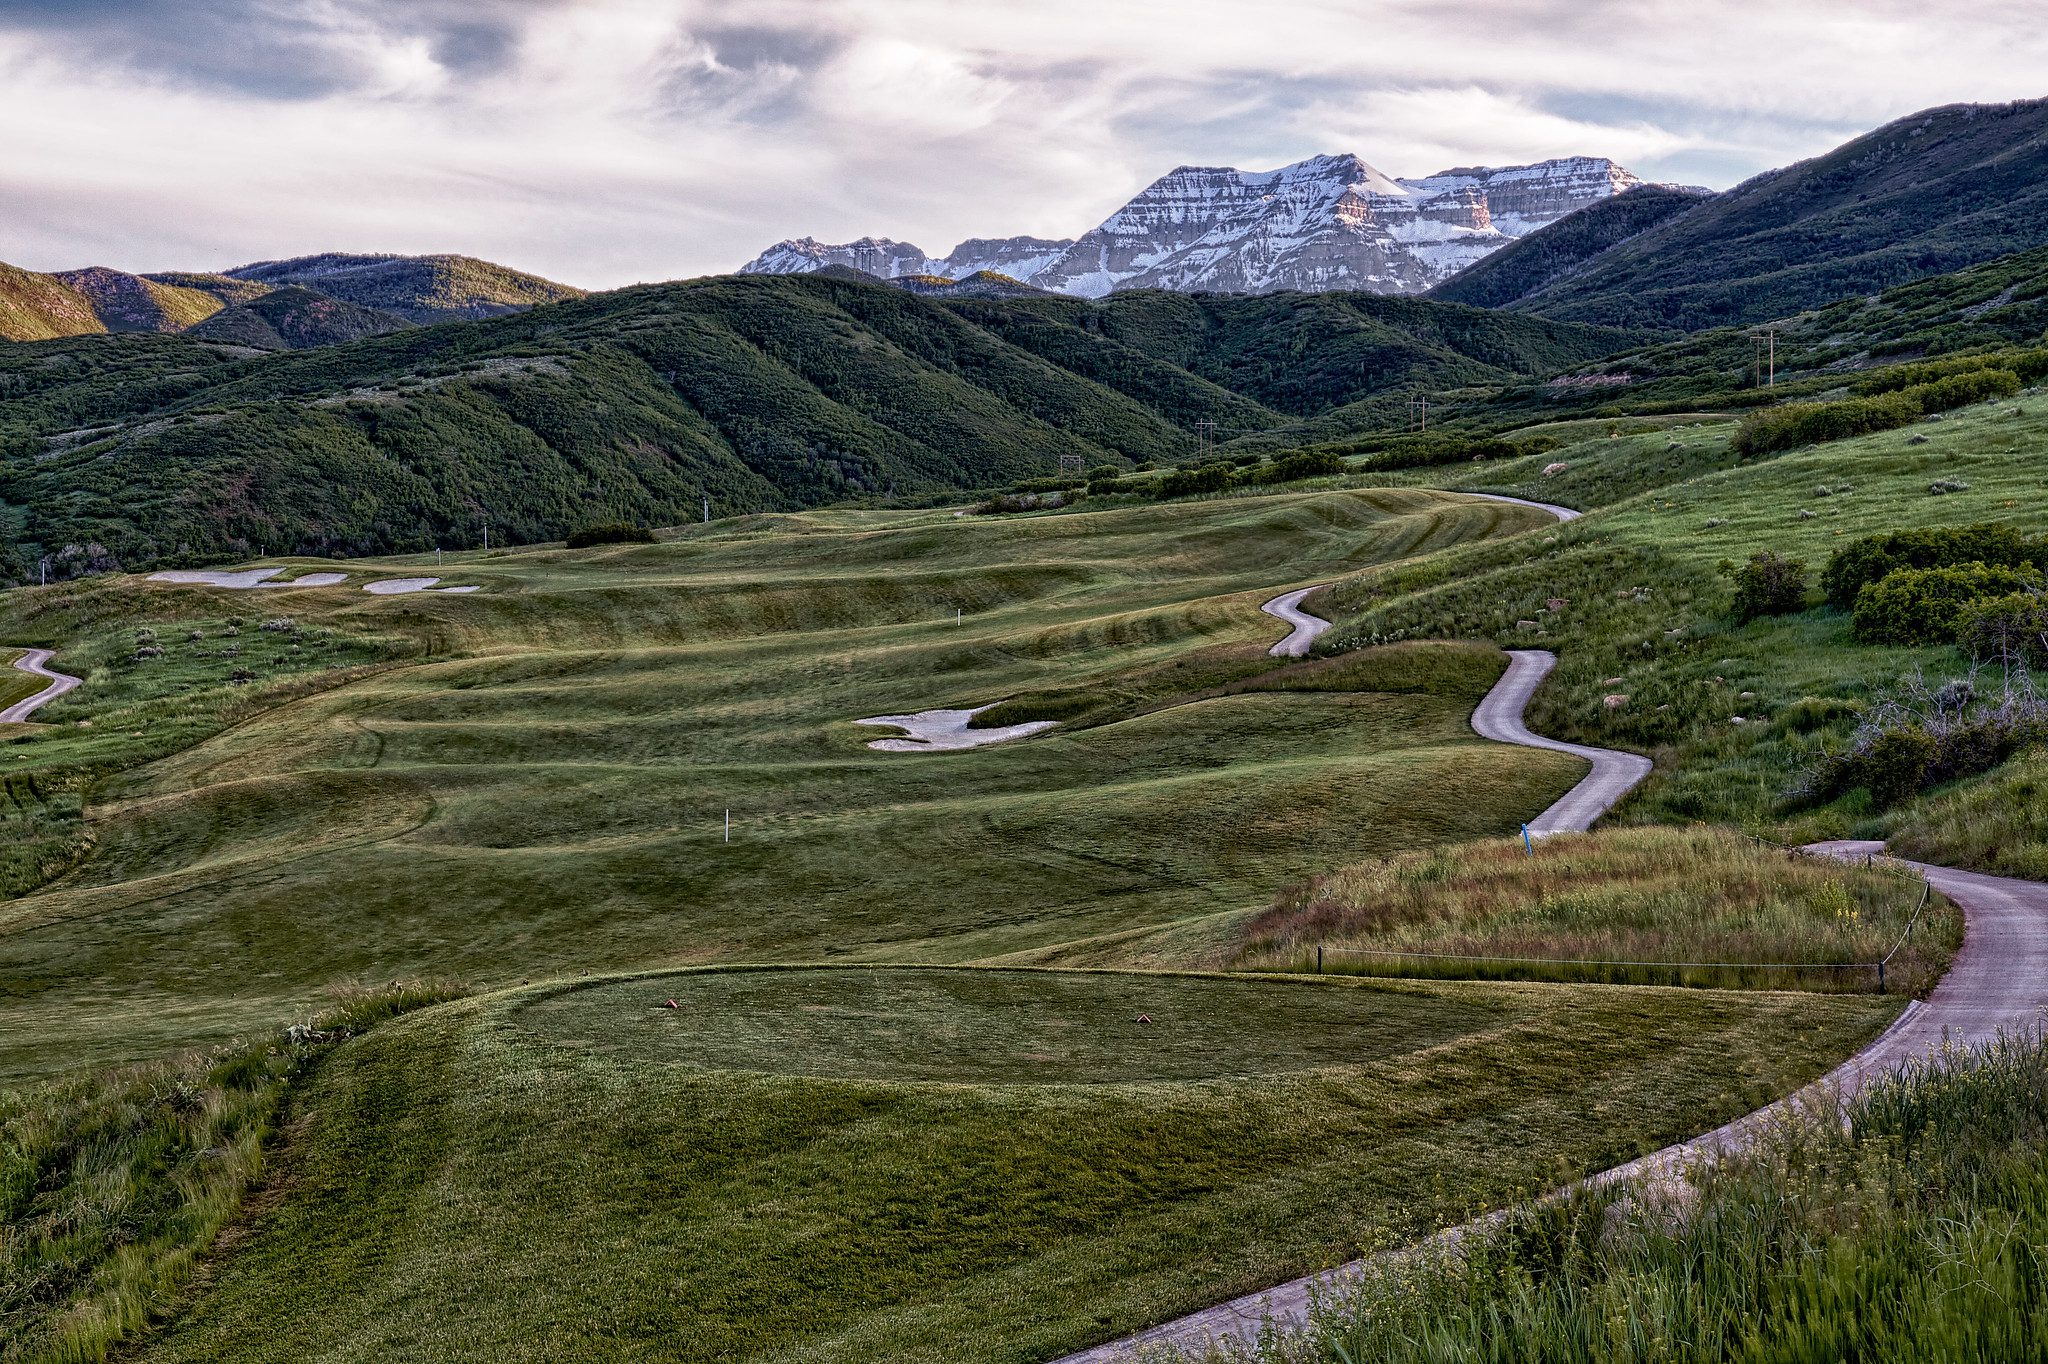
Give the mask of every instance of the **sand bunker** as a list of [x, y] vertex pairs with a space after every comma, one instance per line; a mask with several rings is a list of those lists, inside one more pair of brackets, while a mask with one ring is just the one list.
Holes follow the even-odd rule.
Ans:
[[379, 595], [392, 595], [426, 591], [449, 593], [467, 593], [479, 590], [475, 585], [444, 587], [435, 587], [441, 580], [436, 577], [416, 577], [384, 580], [367, 584], [363, 591]]
[[971, 718], [992, 706], [970, 709], [934, 709], [914, 714], [882, 716], [856, 720], [856, 724], [890, 726], [905, 730], [907, 737], [884, 739], [868, 742], [868, 748], [890, 752], [919, 752], [964, 750], [1024, 737], [1053, 727], [1058, 721], [1034, 721], [1011, 726], [974, 729], [968, 728]]
[[231, 589], [282, 588], [330, 586], [344, 581], [348, 574], [340, 572], [314, 572], [286, 581], [267, 581], [286, 570], [282, 568], [260, 568], [237, 571], [215, 570], [169, 570], [150, 574], [148, 580], [183, 585], [200, 585]]

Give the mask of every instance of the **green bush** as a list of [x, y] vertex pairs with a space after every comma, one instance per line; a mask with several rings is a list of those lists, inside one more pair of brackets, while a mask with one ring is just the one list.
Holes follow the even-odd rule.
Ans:
[[1937, 756], [1937, 745], [1932, 737], [1916, 725], [1886, 731], [1875, 740], [1863, 757], [1858, 775], [1878, 806], [1885, 807], [1911, 796], [1919, 790]]
[[1165, 476], [1158, 485], [1160, 498], [1170, 498], [1227, 491], [1237, 482], [1237, 473], [1229, 463], [1212, 463], [1197, 467], [1179, 469]]
[[2048, 598], [2038, 591], [1981, 599], [1964, 607], [1957, 621], [1957, 644], [1975, 660], [1986, 663], [2022, 663], [2032, 671], [2048, 670]]
[[1820, 577], [1821, 586], [1830, 605], [1845, 610], [1852, 609], [1862, 588], [1901, 568], [1926, 569], [1973, 562], [2014, 567], [2035, 564], [2048, 557], [2040, 543], [2027, 540], [2015, 527], [2002, 523], [1979, 523], [1964, 527], [1911, 529], [1861, 538], [1835, 552]]
[[2030, 570], [1975, 562], [1939, 568], [1896, 570], [1878, 582], [1864, 587], [1857, 597], [1853, 615], [1855, 636], [1863, 642], [1908, 645], [1955, 643], [1967, 607], [1982, 600], [2006, 596], [2039, 585], [2039, 577]]
[[1731, 444], [1736, 453], [1747, 456], [1772, 453], [1807, 445], [1902, 427], [1920, 416], [1923, 410], [1909, 393], [1893, 393], [1876, 397], [1847, 399], [1834, 402], [1788, 404], [1762, 410], [1745, 417]]
[[566, 538], [567, 547], [573, 549], [585, 548], [599, 545], [623, 543], [656, 543], [656, 537], [650, 530], [629, 523], [618, 522], [589, 525], [571, 532]]
[[1806, 561], [1787, 558], [1770, 551], [1754, 554], [1746, 563], [1732, 570], [1735, 586], [1734, 613], [1738, 623], [1747, 623], [1760, 617], [1793, 614], [1805, 609], [1806, 585]]
[[1309, 478], [1335, 475], [1344, 472], [1343, 460], [1336, 454], [1325, 447], [1296, 451], [1281, 457], [1258, 472], [1258, 482], [1272, 484], [1289, 482]]
[[2000, 351], [1895, 365], [1876, 372], [1860, 380], [1855, 386], [1856, 394], [1868, 396], [1930, 384], [1954, 376], [1990, 370], [2008, 371], [2020, 380], [2030, 382], [2048, 374], [2048, 348], [2016, 351]]

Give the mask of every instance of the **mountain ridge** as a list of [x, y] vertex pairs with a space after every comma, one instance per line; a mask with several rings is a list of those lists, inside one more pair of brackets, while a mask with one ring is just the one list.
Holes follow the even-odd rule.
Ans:
[[1355, 289], [1385, 294], [1418, 293], [1528, 232], [1642, 182], [1606, 158], [1562, 158], [1515, 167], [1461, 167], [1410, 180], [1392, 178], [1351, 153], [1318, 155], [1268, 171], [1183, 165], [1158, 178], [1096, 227], [1072, 240], [1029, 237], [968, 239], [947, 256], [934, 259], [912, 244], [874, 236], [832, 246], [807, 237], [778, 242], [740, 269], [743, 274], [804, 273], [837, 263], [884, 278], [916, 275], [954, 278], [989, 270], [1053, 292], [1096, 298], [1118, 289], [1158, 287], [1183, 292], [1256, 293]]

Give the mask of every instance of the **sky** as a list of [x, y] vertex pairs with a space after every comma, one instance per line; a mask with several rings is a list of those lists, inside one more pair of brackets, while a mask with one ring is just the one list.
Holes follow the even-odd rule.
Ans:
[[1929, 105], [2048, 96], [2048, 35], [2036, 0], [788, 0], [0, 0], [0, 260], [30, 268], [210, 269], [316, 251], [465, 252], [592, 289], [729, 271], [783, 237], [894, 236], [941, 255], [966, 236], [1078, 236], [1164, 172], [1184, 163], [1266, 169], [1320, 153], [1353, 152], [1395, 177], [1569, 155], [1610, 156], [1647, 178], [1722, 188]]

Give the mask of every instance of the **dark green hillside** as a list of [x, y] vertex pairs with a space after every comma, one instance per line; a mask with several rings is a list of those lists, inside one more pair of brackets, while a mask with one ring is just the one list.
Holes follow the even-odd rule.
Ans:
[[1093, 466], [1194, 455], [1198, 420], [1228, 431], [1284, 429], [1292, 418], [1370, 391], [1456, 382], [1503, 382], [1612, 351], [1618, 334], [1450, 305], [1348, 296], [1233, 299], [1134, 293], [1097, 305], [1075, 300], [930, 300], [873, 282], [752, 275], [634, 288], [477, 323], [403, 330], [322, 349], [262, 357], [250, 350], [293, 341], [295, 288], [229, 310], [192, 337], [153, 346], [79, 339], [0, 350], [0, 489], [20, 566], [66, 545], [101, 548], [65, 561], [140, 567], [258, 551], [358, 554], [480, 542], [486, 520], [496, 542], [547, 540], [597, 520], [663, 525], [696, 518], [707, 496], [715, 514], [800, 508], [853, 497], [923, 497], [1047, 475], [1069, 454]]
[[1643, 185], [1575, 211], [1485, 257], [1427, 292], [1428, 298], [1482, 307], [1506, 307], [1564, 278], [1618, 244], [1703, 203], [1710, 197], [1701, 192], [1663, 185]]
[[359, 306], [300, 286], [286, 286], [262, 293], [250, 301], [218, 312], [190, 330], [192, 336], [212, 341], [263, 350], [291, 350], [330, 345], [388, 333], [415, 325], [410, 320], [392, 313]]
[[1823, 156], [1755, 179], [1617, 245], [1589, 265], [1521, 299], [1514, 307], [1552, 318], [1637, 327], [1699, 328], [1760, 322], [2048, 244], [2048, 100], [1996, 105], [1951, 105], [1902, 118]]
[[392, 312], [418, 323], [493, 317], [536, 305], [581, 297], [585, 291], [487, 261], [460, 255], [401, 256], [327, 253], [251, 264], [224, 272], [228, 277], [278, 287], [298, 284], [363, 307]]

